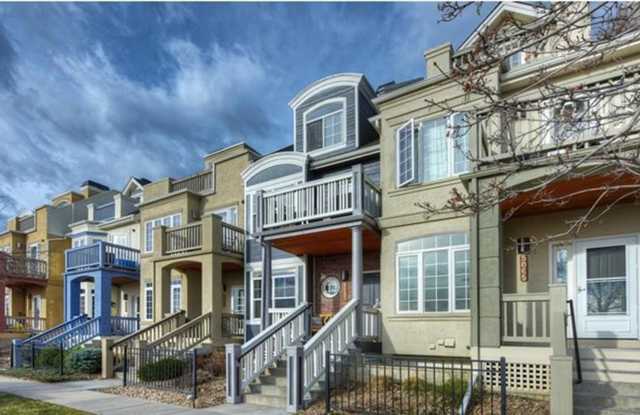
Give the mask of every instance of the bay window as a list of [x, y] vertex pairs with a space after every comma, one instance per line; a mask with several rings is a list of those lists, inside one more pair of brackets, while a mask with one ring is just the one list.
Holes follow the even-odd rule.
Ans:
[[443, 312], [468, 311], [470, 306], [469, 279], [470, 271], [468, 237], [466, 233], [457, 233], [453, 234], [435, 235], [398, 243], [396, 254], [396, 264], [397, 312], [402, 313]]
[[342, 98], [328, 101], [305, 112], [303, 116], [304, 122], [304, 132], [305, 152], [311, 152], [318, 151], [324, 149], [330, 149], [337, 148], [346, 144], [346, 129], [345, 100]]
[[401, 187], [416, 182], [429, 182], [449, 177], [469, 171], [469, 135], [470, 130], [465, 113], [454, 113], [450, 116], [422, 121], [416, 129], [413, 119], [396, 130], [396, 146], [397, 186]]

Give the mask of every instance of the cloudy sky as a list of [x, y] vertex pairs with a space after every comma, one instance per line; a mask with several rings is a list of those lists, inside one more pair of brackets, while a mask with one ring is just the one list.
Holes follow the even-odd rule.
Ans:
[[472, 14], [454, 23], [438, 23], [439, 15], [435, 3], [363, 4], [250, 4], [67, 4], [0, 4], [0, 230], [9, 216], [46, 203], [51, 196], [76, 187], [89, 178], [121, 190], [130, 175], [152, 178], [187, 176], [201, 167], [201, 155], [222, 146], [244, 140], [263, 153], [291, 143], [291, 113], [286, 103], [309, 82], [336, 72], [364, 72], [374, 88], [383, 83], [424, 76], [423, 50], [450, 40], [456, 47], [480, 19]]

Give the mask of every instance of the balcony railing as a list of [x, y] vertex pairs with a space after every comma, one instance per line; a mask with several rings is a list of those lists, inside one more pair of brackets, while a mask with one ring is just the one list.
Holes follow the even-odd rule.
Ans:
[[199, 193], [211, 190], [213, 189], [213, 175], [212, 171], [206, 171], [182, 179], [176, 180], [171, 183], [171, 192], [187, 189], [192, 192]]
[[32, 230], [35, 229], [35, 216], [33, 215], [29, 215], [31, 216], [26, 216], [22, 218], [18, 218], [17, 221], [17, 230], [21, 232], [27, 232]]
[[374, 217], [380, 216], [380, 191], [378, 187], [365, 177], [362, 173], [353, 172], [309, 182], [284, 190], [266, 193], [262, 197], [261, 228], [266, 229], [287, 225], [308, 223], [312, 221], [359, 213], [360, 211]]
[[502, 294], [502, 338], [503, 342], [523, 343], [550, 343], [550, 332], [549, 293], [537, 293], [535, 294]]
[[43, 260], [21, 256], [15, 256], [0, 252], [0, 276], [5, 276], [11, 278], [29, 278], [41, 280], [47, 280], [47, 262]]
[[222, 225], [222, 250], [238, 254], [243, 254], [244, 250], [245, 241], [245, 237], [244, 230], [240, 228], [223, 222]]
[[134, 272], [139, 270], [139, 251], [135, 249], [101, 241], [92, 245], [70, 249], [65, 252], [66, 268], [66, 272], [91, 269], [106, 268], [116, 268]]
[[164, 235], [165, 249], [165, 254], [175, 254], [200, 249], [202, 246], [202, 224], [199, 222], [169, 229], [166, 230]]
[[244, 315], [240, 314], [226, 313], [222, 313], [222, 332], [223, 336], [230, 337], [244, 337]]
[[24, 332], [40, 332], [45, 330], [46, 326], [46, 319], [42, 318], [33, 317], [17, 316], [5, 316], [5, 323], [7, 331]]

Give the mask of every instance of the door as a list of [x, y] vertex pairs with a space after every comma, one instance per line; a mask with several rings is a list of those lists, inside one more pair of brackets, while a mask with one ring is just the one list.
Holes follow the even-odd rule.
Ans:
[[638, 332], [637, 281], [637, 237], [624, 237], [601, 240], [577, 241], [576, 246], [576, 270], [577, 332], [579, 337], [590, 338], [637, 338]]

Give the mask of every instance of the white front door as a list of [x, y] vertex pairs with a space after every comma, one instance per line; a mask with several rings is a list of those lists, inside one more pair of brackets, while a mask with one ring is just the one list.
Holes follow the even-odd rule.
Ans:
[[637, 237], [622, 237], [609, 239], [580, 241], [576, 242], [576, 295], [577, 333], [579, 337], [588, 338], [638, 338], [637, 279]]

